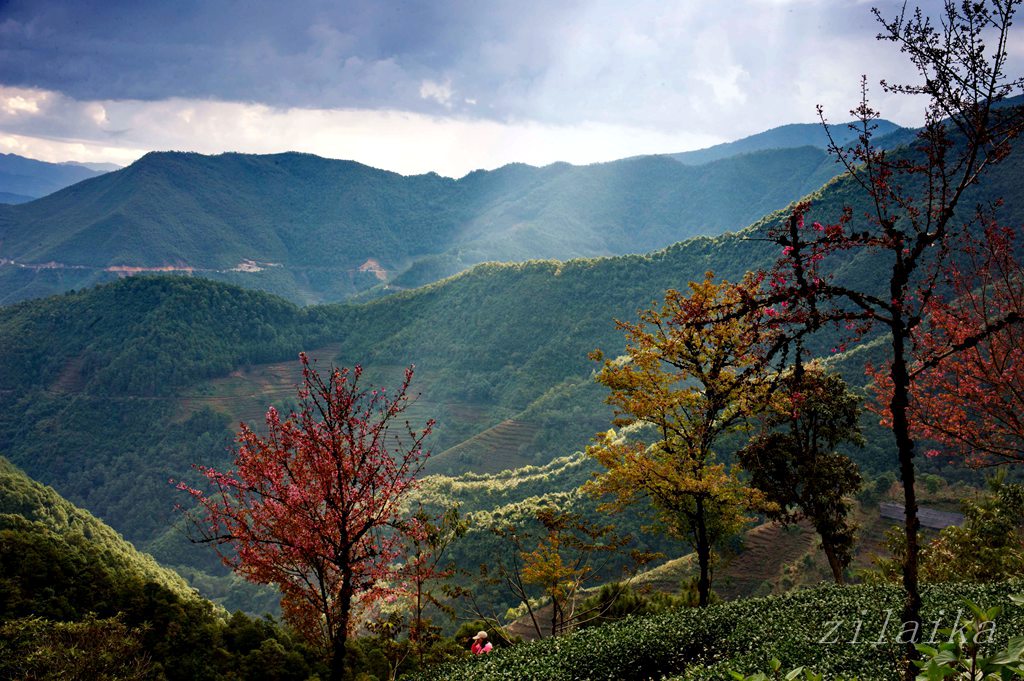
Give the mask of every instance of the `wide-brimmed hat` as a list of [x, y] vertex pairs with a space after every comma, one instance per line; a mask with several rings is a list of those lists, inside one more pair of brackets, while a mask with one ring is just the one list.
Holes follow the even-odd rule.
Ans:
[[485, 639], [489, 636], [488, 635], [486, 631], [479, 631], [473, 638], [473, 640], [480, 640]]

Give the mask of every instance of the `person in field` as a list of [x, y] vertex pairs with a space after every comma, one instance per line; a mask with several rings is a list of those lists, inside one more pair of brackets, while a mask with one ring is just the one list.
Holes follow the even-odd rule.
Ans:
[[471, 652], [475, 655], [485, 654], [491, 652], [493, 648], [492, 644], [487, 639], [488, 635], [486, 631], [479, 631], [472, 639]]

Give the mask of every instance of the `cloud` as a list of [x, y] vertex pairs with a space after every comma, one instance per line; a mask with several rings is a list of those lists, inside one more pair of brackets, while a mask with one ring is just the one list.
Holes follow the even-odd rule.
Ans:
[[[732, 0], [725, 2], [642, 0], [569, 0], [553, 3], [542, 0], [411, 0], [397, 4], [367, 0], [312, 0], [232, 2], [130, 0], [12, 0], [0, 4], [0, 83], [13, 95], [0, 102], [0, 132], [23, 139], [82, 140], [109, 148], [215, 148], [210, 129], [252, 149], [259, 145], [231, 128], [224, 118], [238, 114], [242, 130], [254, 119], [283, 137], [264, 146], [308, 149], [312, 144], [297, 133], [314, 118], [337, 139], [349, 140], [345, 126], [371, 126], [384, 150], [391, 136], [416, 128], [445, 136], [447, 130], [474, 130], [485, 149], [506, 152], [499, 139], [536, 139], [537, 131], [556, 131], [578, 141], [601, 129], [620, 139], [645, 140], [644, 144], [609, 143], [595, 147], [602, 150], [677, 151], [709, 141], [739, 138], [783, 123], [815, 121], [815, 105], [822, 104], [832, 120], [844, 120], [858, 99], [861, 74], [898, 81], [913, 80], [914, 75], [895, 45], [874, 42], [877, 26], [865, 3], [824, 0]], [[875, 88], [872, 96], [884, 116], [909, 126], [921, 122], [921, 102], [885, 95]], [[505, 159], [449, 162], [439, 144], [434, 162], [447, 173], [472, 163], [492, 166]], [[383, 151], [377, 165], [420, 169], [420, 162], [396, 163]], [[903, 0], [875, 0], [886, 16], [898, 12]], [[1017, 67], [1024, 62], [1024, 51], [1016, 40], [1010, 50]], [[332, 141], [332, 156], [354, 147]], [[657, 139], [667, 145], [660, 150], [646, 147]], [[516, 153], [540, 155], [539, 151], [520, 147]]]
[[439, 83], [431, 80], [424, 80], [420, 86], [419, 93], [421, 98], [433, 100], [447, 108], [451, 108], [453, 91], [450, 78], [443, 83]]
[[40, 103], [45, 101], [52, 94], [25, 90], [12, 92], [0, 100], [0, 106], [5, 114], [9, 116], [16, 117], [39, 114], [40, 108]]
[[[837, 3], [736, 0], [726, 3], [596, 0], [551, 3], [527, 0], [482, 3], [463, 0], [381, 3], [371, 0], [216, 3], [188, 0], [172, 3], [149, 0], [87, 2], [76, 0], [12, 0], [0, 9], [0, 76], [4, 84], [60, 92], [79, 100], [192, 98], [261, 103], [277, 107], [394, 109], [425, 113], [444, 112], [555, 123], [585, 120], [662, 127], [687, 118], [692, 102], [713, 98], [719, 107], [738, 106], [764, 82], [782, 105], [787, 84], [799, 82], [805, 63], [846, 61], [850, 55], [834, 47], [853, 35], [862, 49], [847, 63], [855, 76], [881, 61], [862, 46], [872, 43], [873, 21], [864, 7]], [[779, 58], [779, 53], [803, 53], [800, 59]], [[468, 98], [481, 106], [463, 106]]]
[[291, 150], [313, 153], [326, 157], [350, 159], [404, 174], [436, 172], [456, 178], [478, 168], [494, 168], [514, 161], [542, 165], [564, 160], [580, 164], [611, 160], [633, 155], [707, 146], [724, 140], [686, 133], [662, 133], [635, 127], [597, 123], [566, 126], [528, 122], [512, 123], [386, 110], [283, 109], [259, 104], [173, 98], [156, 102], [135, 100], [80, 102], [57, 93], [0, 87], [0, 102], [20, 99], [41, 102], [32, 115], [0, 108], [0, 150], [50, 161], [80, 160], [128, 163], [150, 150], [188, 150], [211, 154], [231, 151], [273, 153]]

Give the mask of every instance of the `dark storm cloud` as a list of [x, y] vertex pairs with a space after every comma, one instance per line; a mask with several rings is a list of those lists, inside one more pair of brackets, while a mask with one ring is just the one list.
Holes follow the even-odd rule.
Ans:
[[[447, 102], [420, 93], [424, 80], [444, 84], [455, 67], [467, 61], [491, 69], [468, 79], [475, 88], [493, 87], [496, 81], [530, 80], [544, 68], [546, 46], [551, 43], [543, 34], [560, 23], [558, 17], [572, 11], [573, 3], [519, 2], [502, 6], [479, 2], [376, 2], [369, 0], [338, 2], [203, 2], [195, 0], [168, 2], [92, 2], [49, 0], [15, 0], [0, 6], [0, 84], [58, 91], [80, 100], [117, 99], [212, 98], [293, 107], [393, 108], [426, 111], [462, 106], [472, 93]], [[494, 64], [495, 54], [489, 49], [526, 24], [538, 32], [535, 40], [522, 40], [533, 54], [506, 64]]]
[[[785, 123], [814, 121], [816, 104], [823, 104], [832, 121], [845, 120], [858, 98], [860, 74], [868, 74], [874, 102], [886, 117], [911, 126], [921, 121], [920, 102], [880, 93], [877, 80], [912, 81], [914, 75], [896, 46], [873, 40], [879, 29], [869, 10], [877, 4], [888, 17], [898, 12], [903, 0], [485, 0], [345, 1], [120, 0], [0, 0], [0, 134], [127, 145], [114, 131], [132, 130], [135, 148], [153, 147], [144, 135], [185, 121], [192, 135], [220, 136], [226, 108], [212, 103], [257, 104], [244, 110], [253, 130], [272, 117], [281, 125], [290, 111], [307, 126], [312, 118], [299, 112], [346, 110], [401, 124], [392, 114], [421, 114], [453, 124], [496, 123], [518, 135], [531, 125], [566, 130], [588, 127], [599, 145], [598, 125], [622, 138], [653, 133], [672, 139], [727, 141]], [[1020, 71], [1020, 40], [1014, 43], [1014, 72]]]

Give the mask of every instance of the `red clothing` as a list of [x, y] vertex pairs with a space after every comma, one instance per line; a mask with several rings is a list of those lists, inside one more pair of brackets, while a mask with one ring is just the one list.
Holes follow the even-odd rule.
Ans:
[[484, 643], [484, 645], [481, 645], [481, 641], [477, 640], [473, 644], [471, 648], [471, 652], [475, 655], [485, 654], [491, 652], [493, 648], [492, 644], [489, 642]]

